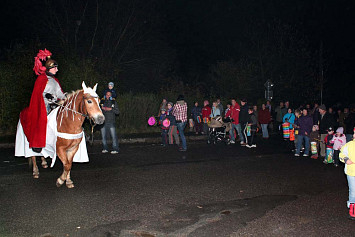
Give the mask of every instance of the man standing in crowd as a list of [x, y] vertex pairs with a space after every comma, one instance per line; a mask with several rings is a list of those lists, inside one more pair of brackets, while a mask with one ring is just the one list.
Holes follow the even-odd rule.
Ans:
[[244, 132], [244, 130], [248, 122], [249, 118], [248, 108], [249, 108], [247, 104], [247, 98], [246, 100], [245, 98], [241, 100], [241, 104], [239, 116], [239, 122], [241, 126], [241, 134], [242, 132], [241, 140], [240, 144], [243, 146], [247, 145], [246, 144], [246, 138]]
[[209, 106], [209, 102], [210, 101], [206, 100], [204, 102], [204, 107], [202, 109], [202, 118], [203, 126], [203, 130], [202, 134], [208, 134], [208, 121], [210, 117], [211, 111], [211, 107]]
[[112, 140], [112, 145], [113, 149], [110, 154], [118, 154], [119, 150], [119, 146], [116, 132], [115, 123], [115, 118], [119, 113], [118, 105], [117, 104], [116, 100], [112, 97], [112, 93], [109, 91], [107, 91], [104, 100], [102, 100], [100, 104], [101, 104], [102, 111], [105, 117], [105, 122], [102, 128], [101, 129], [102, 140], [103, 148], [102, 153], [107, 153], [108, 151], [108, 147], [106, 138], [106, 134], [109, 132], [111, 136]]
[[282, 124], [283, 118], [286, 113], [287, 113], [287, 109], [285, 113], [284, 111], [284, 104], [281, 100], [280, 105], [275, 108], [275, 113], [276, 119], [275, 117], [277, 129], [280, 131], [280, 127]]
[[284, 109], [285, 113], [284, 113], [285, 115], [290, 107], [289, 102], [289, 101], [285, 101], [285, 105]]
[[[327, 112], [326, 107], [323, 103], [320, 107], [319, 105], [320, 120], [319, 125], [319, 130], [321, 137], [321, 141], [324, 141], [325, 138], [328, 134], [327, 130], [331, 127], [333, 128], [336, 126], [336, 122], [331, 115]], [[320, 143], [320, 155], [323, 157], [325, 157], [326, 153], [326, 148], [324, 143]]]
[[230, 143], [233, 144], [235, 143], [234, 130], [235, 128], [237, 132], [240, 139], [242, 138], [241, 129], [241, 127], [239, 123], [239, 119], [240, 107], [238, 103], [237, 103], [235, 99], [231, 99], [231, 106], [227, 113], [226, 112], [225, 118], [230, 117], [232, 120], [232, 129], [229, 131], [230, 135], [231, 138]]
[[318, 125], [320, 120], [320, 116], [319, 107], [318, 103], [315, 103], [314, 106], [313, 111], [312, 109], [313, 123], [314, 125]]
[[304, 156], [309, 156], [310, 140], [309, 141], [310, 134], [312, 130], [313, 125], [313, 121], [312, 117], [308, 115], [308, 111], [305, 107], [302, 111], [302, 116], [297, 120], [298, 130], [298, 137], [296, 151], [295, 156], [300, 156], [300, 151], [304, 140], [305, 153], [304, 151], [303, 157]]
[[184, 133], [184, 129], [186, 125], [187, 119], [187, 104], [184, 100], [184, 96], [183, 95], [179, 95], [177, 99], [177, 101], [173, 108], [172, 114], [174, 115], [176, 120], [177, 126], [182, 143], [182, 147], [179, 148], [179, 151], [183, 151], [181, 152], [187, 151], [187, 147], [186, 140]]

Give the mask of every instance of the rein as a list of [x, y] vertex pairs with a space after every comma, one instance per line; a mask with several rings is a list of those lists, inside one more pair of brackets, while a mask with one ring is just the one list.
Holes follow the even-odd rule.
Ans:
[[[94, 137], [93, 132], [94, 134], [94, 127], [97, 125], [91, 121], [93, 120], [87, 115], [89, 114], [84, 114], [82, 113], [65, 106], [52, 100], [51, 103], [55, 104], [61, 107], [66, 110], [72, 111], [72, 112], [80, 115], [89, 120], [91, 127], [91, 142], [90, 140], [91, 145], [93, 145], [93, 141]], [[92, 95], [91, 97], [93, 97]], [[82, 106], [83, 108], [83, 105]]]
[[64, 109], [69, 110], [75, 113], [79, 114], [84, 117], [87, 118], [88, 118], [90, 117], [86, 114], [84, 114], [70, 108], [66, 107], [61, 104], [58, 103], [54, 101], [51, 101], [51, 103], [55, 104], [63, 108]]

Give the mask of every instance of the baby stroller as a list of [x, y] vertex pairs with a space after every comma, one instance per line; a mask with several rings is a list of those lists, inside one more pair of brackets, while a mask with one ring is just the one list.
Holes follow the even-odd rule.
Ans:
[[211, 143], [215, 144], [219, 142], [225, 142], [226, 144], [228, 143], [228, 139], [227, 134], [231, 128], [231, 122], [229, 118], [228, 118], [224, 120], [219, 116], [215, 118], [212, 118], [210, 122], [211, 123], [208, 123], [209, 130], [208, 139], [208, 144], [212, 144]]

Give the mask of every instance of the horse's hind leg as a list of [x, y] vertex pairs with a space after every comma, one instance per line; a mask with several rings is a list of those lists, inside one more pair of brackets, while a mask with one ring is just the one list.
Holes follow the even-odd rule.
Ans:
[[31, 169], [33, 165], [32, 158], [30, 157], [26, 158], [28, 159], [28, 164], [30, 169]]
[[39, 170], [36, 162], [36, 158], [37, 157], [33, 156], [30, 158], [32, 159], [33, 173], [33, 178], [37, 178], [35, 179], [39, 178]]
[[73, 159], [75, 154], [77, 151], [79, 147], [79, 143], [77, 146], [67, 152], [68, 162], [68, 166], [66, 167], [68, 171], [68, 173], [66, 179], [66, 186], [69, 188], [74, 188], [74, 186], [73, 182], [70, 177], [70, 173], [72, 166]]
[[42, 167], [46, 169], [47, 168], [48, 168], [47, 162], [45, 158], [46, 157], [41, 157], [42, 163], [41, 162]]

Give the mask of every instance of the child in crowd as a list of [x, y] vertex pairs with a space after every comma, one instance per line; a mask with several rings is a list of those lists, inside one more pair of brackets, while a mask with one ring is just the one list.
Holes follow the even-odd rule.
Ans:
[[171, 126], [166, 126], [168, 125], [164, 123], [164, 120], [167, 119], [166, 110], [167, 109], [163, 109], [165, 108], [161, 109], [161, 114], [159, 118], [159, 126], [161, 127], [162, 131], [161, 136], [162, 134], [162, 146], [167, 146], [168, 142], [168, 135], [169, 127]]
[[346, 141], [346, 138], [344, 134], [343, 133], [343, 127], [339, 127], [336, 131], [335, 137], [334, 135], [332, 139], [330, 142], [334, 144], [333, 145], [334, 155], [333, 153], [334, 166], [337, 167], [339, 166], [339, 155], [341, 147], [345, 145]]
[[[312, 132], [310, 134], [311, 150], [311, 154], [312, 154], [311, 158], [316, 159], [318, 158], [319, 142], [320, 140], [319, 129], [318, 125], [313, 125], [312, 130]], [[314, 143], [315, 145], [311, 144]]]
[[[295, 118], [296, 118], [294, 113], [293, 112], [291, 108], [289, 108], [288, 107], [287, 112], [283, 117], [282, 122], [284, 123], [288, 122], [289, 124], [289, 130], [293, 130], [293, 129], [295, 125]], [[289, 138], [284, 138], [286, 145], [288, 149], [294, 151], [295, 149], [295, 142], [290, 140]]]
[[114, 97], [115, 100], [117, 98], [117, 94], [114, 88], [114, 84], [113, 82], [109, 82], [108, 84], [108, 88], [105, 89], [103, 93], [104, 97], [103, 95], [104, 98], [106, 94], [106, 92], [110, 91], [112, 96], [110, 98], [111, 101]]
[[347, 206], [349, 209], [349, 219], [354, 220], [355, 220], [355, 131], [354, 129], [353, 140], [347, 143], [341, 148], [341, 152], [339, 156], [340, 161], [344, 163], [345, 163], [345, 168], [344, 170], [347, 177], [349, 190], [349, 198], [347, 202]]
[[191, 110], [191, 116], [194, 122], [194, 125], [196, 134], [197, 134], [202, 132], [202, 109], [197, 101], [194, 102], [194, 106]]
[[[328, 133], [323, 142], [324, 142], [324, 143], [326, 147], [326, 149], [328, 148], [333, 149], [333, 143], [332, 145], [331, 141], [334, 135], [334, 131], [332, 127], [329, 127], [327, 130]], [[327, 155], [326, 155], [323, 162], [324, 164], [328, 164], [327, 157]]]
[[[246, 125], [250, 126], [250, 136], [246, 135], [247, 137], [248, 145], [247, 143], [246, 147], [251, 148], [256, 148], [255, 135], [257, 128], [257, 119], [254, 113], [254, 111], [253, 107], [250, 107], [248, 110], [249, 117], [248, 124]], [[247, 129], [247, 126], [246, 127]], [[246, 131], [245, 132], [246, 134]]]
[[227, 114], [231, 107], [231, 103], [227, 103], [227, 107], [224, 114], [225, 116]]
[[168, 134], [169, 140], [169, 145], [171, 145], [174, 143], [174, 139], [175, 139], [175, 143], [179, 146], [180, 142], [179, 136], [177, 132], [177, 127], [176, 120], [174, 115], [172, 115], [173, 105], [175, 105], [171, 102], [170, 101], [167, 105], [168, 110], [166, 114], [167, 114], [167, 118], [169, 119], [170, 123]]

